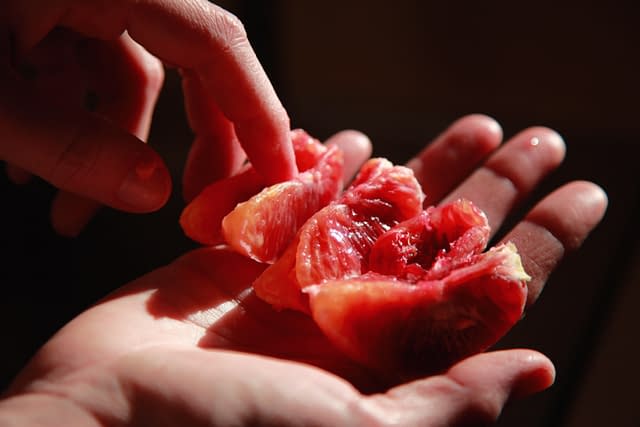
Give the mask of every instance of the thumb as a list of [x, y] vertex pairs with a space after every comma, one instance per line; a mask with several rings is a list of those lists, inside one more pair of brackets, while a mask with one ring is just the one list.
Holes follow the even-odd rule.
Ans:
[[0, 100], [0, 158], [35, 174], [59, 188], [93, 199], [117, 209], [133, 212], [148, 212], [160, 208], [166, 201], [171, 190], [170, 175], [164, 163], [158, 154], [140, 140], [96, 115], [77, 109], [66, 109], [41, 97], [17, 77], [5, 74], [0, 86], [3, 96]]
[[555, 374], [553, 365], [544, 355], [530, 350], [508, 350], [480, 354], [464, 360], [443, 374], [416, 381], [396, 387], [384, 394], [370, 396], [366, 411], [376, 418], [397, 420], [397, 425], [410, 426], [424, 425], [451, 426], [484, 425], [492, 424], [498, 417], [509, 398], [526, 396], [546, 389], [553, 383]]

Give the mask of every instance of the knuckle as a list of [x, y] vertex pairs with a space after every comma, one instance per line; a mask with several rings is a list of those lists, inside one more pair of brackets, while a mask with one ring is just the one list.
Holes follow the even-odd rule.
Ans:
[[151, 91], [154, 93], [159, 93], [164, 82], [164, 77], [165, 75], [163, 66], [159, 60], [149, 54], [147, 59], [143, 62], [141, 86], [145, 88], [147, 91]]
[[48, 173], [49, 180], [54, 186], [65, 189], [73, 189], [85, 183], [95, 168], [99, 158], [101, 149], [100, 144], [97, 140], [91, 140], [87, 138], [89, 124], [83, 123], [77, 125], [59, 151], [57, 155], [52, 163]]
[[460, 413], [460, 418], [464, 421], [463, 424], [472, 421], [478, 426], [488, 426], [493, 425], [498, 418], [501, 412], [501, 408], [491, 399], [478, 396], [472, 396], [466, 410]]
[[144, 46], [135, 41], [127, 32], [118, 39], [118, 46], [126, 60], [121, 72], [126, 75], [127, 79], [132, 79], [130, 86], [134, 87], [141, 92], [145, 93], [149, 90], [159, 91], [164, 81], [164, 69], [161, 61], [147, 50]]
[[248, 43], [247, 34], [244, 25], [238, 17], [231, 13], [223, 9], [215, 7], [211, 14], [211, 26], [209, 27], [211, 42], [224, 52], [234, 51], [236, 47]]
[[489, 392], [486, 390], [479, 390], [472, 388], [453, 377], [448, 376], [446, 377], [440, 377], [442, 381], [439, 384], [438, 392], [448, 396], [449, 401], [453, 401], [458, 402], [458, 410], [454, 412], [454, 418], [456, 418], [459, 424], [466, 425], [471, 422], [479, 426], [492, 425], [498, 417], [502, 409], [501, 401], [496, 393]]
[[224, 11], [225, 12], [218, 15], [218, 21], [223, 35], [227, 37], [224, 37], [229, 40], [242, 40], [247, 38], [246, 31], [243, 24], [239, 18], [230, 12]]

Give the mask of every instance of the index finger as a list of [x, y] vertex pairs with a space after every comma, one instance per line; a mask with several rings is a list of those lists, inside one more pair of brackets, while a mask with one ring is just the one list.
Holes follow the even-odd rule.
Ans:
[[96, 0], [86, 1], [60, 0], [49, 2], [44, 12], [39, 2], [17, 0], [10, 4], [11, 21], [18, 46], [24, 51], [35, 44], [57, 25], [65, 26], [88, 36], [112, 40], [126, 30], [131, 37], [164, 62], [191, 70], [199, 76], [208, 97], [212, 97], [224, 114], [234, 125], [237, 136], [255, 168], [271, 183], [288, 179], [297, 173], [293, 151], [289, 136], [289, 119], [249, 42], [242, 23], [230, 13], [204, 0], [126, 0], [116, 1]]

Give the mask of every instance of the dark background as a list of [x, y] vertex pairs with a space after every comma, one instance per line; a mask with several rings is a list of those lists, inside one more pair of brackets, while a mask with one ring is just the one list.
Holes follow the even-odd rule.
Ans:
[[[541, 395], [508, 405], [498, 424], [504, 426], [558, 426], [639, 425], [637, 384], [640, 378], [636, 306], [640, 298], [640, 253], [638, 234], [640, 191], [638, 172], [640, 145], [640, 41], [638, 8], [633, 1], [593, 2], [472, 2], [279, 1], [265, 2], [244, 0], [220, 2], [243, 20], [255, 49], [291, 117], [292, 123], [323, 139], [343, 128], [361, 129], [373, 139], [376, 154], [402, 163], [459, 116], [476, 112], [490, 114], [501, 122], [507, 137], [530, 125], [547, 125], [561, 132], [568, 146], [567, 162], [542, 185], [537, 197], [571, 179], [587, 179], [599, 183], [609, 193], [610, 205], [606, 218], [580, 252], [569, 258], [550, 280], [542, 298], [500, 346], [536, 348], [551, 357], [558, 370], [556, 386]], [[182, 234], [176, 221], [183, 204], [177, 190], [167, 206], [155, 214], [139, 216], [104, 209], [80, 237], [72, 240], [55, 236], [48, 222], [48, 207], [54, 191], [41, 181], [17, 188], [1, 177], [2, 208], [0, 330], [2, 341], [0, 387], [4, 386], [46, 339], [84, 308], [118, 286], [194, 247]], [[169, 70], [149, 140], [169, 162], [176, 184], [191, 139], [182, 108], [178, 76]]]

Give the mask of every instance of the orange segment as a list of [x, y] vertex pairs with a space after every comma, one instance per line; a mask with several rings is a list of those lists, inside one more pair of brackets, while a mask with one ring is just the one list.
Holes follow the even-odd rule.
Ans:
[[[223, 242], [222, 227], [222, 219], [228, 214], [240, 203], [245, 201], [259, 192], [265, 187], [265, 180], [250, 166], [246, 166], [242, 172], [234, 176], [214, 182], [207, 187], [185, 207], [180, 218], [180, 224], [187, 237], [206, 245], [215, 245]], [[314, 167], [327, 152], [327, 148], [301, 130], [293, 130], [291, 134], [298, 170], [303, 173]], [[341, 167], [334, 164], [330, 166]]]
[[[395, 224], [420, 213], [424, 196], [416, 179], [408, 168], [393, 165], [385, 159], [373, 159], [366, 163], [361, 172], [352, 185], [338, 200], [313, 215], [300, 229], [295, 242], [295, 264], [291, 258], [292, 248], [287, 249], [288, 256], [279, 260], [262, 274], [254, 284], [257, 295], [280, 307], [300, 310], [299, 301], [306, 301], [306, 296], [299, 296], [303, 287], [326, 280], [358, 276], [366, 271], [369, 252], [377, 238]], [[283, 295], [283, 301], [277, 301], [276, 295]], [[293, 300], [297, 303], [289, 304]]]
[[343, 165], [342, 154], [337, 147], [330, 147], [322, 156], [314, 167], [300, 174], [294, 179], [268, 187], [245, 202], [241, 203], [223, 219], [222, 226], [224, 238], [228, 244], [240, 253], [260, 262], [273, 263], [287, 247], [294, 238], [298, 230], [313, 214], [336, 198], [342, 187], [342, 175]]
[[315, 321], [336, 346], [355, 360], [384, 374], [398, 374], [409, 379], [439, 372], [465, 357], [485, 350], [506, 333], [521, 317], [526, 299], [528, 278], [522, 267], [514, 245], [504, 245], [478, 256], [473, 264], [456, 270], [441, 280], [424, 281], [413, 284], [374, 273], [347, 280], [334, 280], [304, 289], [310, 296], [310, 308]]

